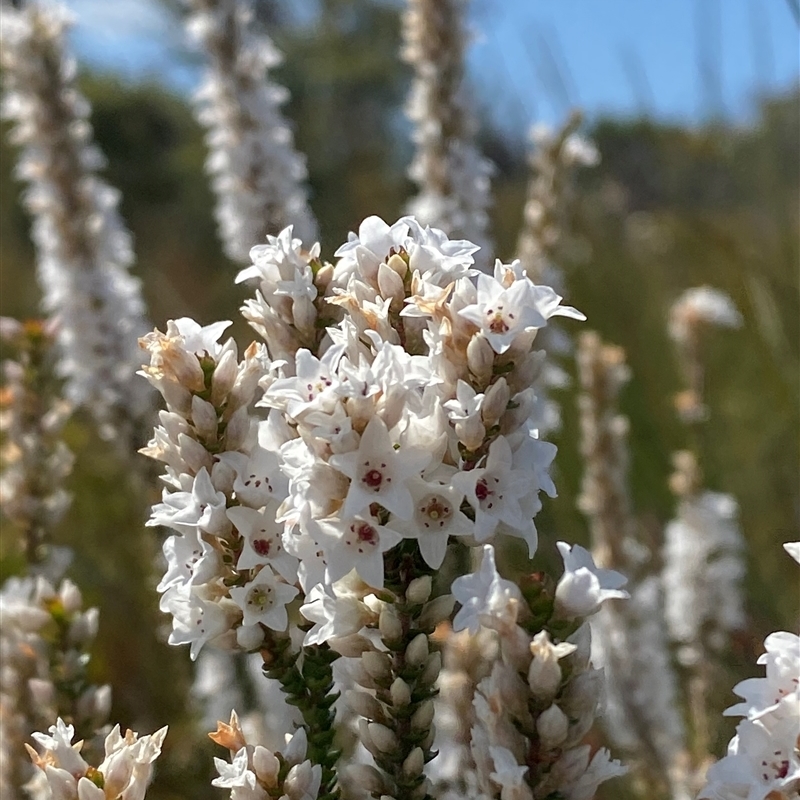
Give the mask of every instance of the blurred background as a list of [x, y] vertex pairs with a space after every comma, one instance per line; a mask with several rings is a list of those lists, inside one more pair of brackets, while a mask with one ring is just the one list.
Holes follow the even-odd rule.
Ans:
[[[669, 306], [685, 288], [709, 284], [728, 292], [745, 318], [741, 330], [712, 332], [708, 344], [707, 402], [711, 410], [703, 456], [707, 487], [736, 496], [749, 548], [747, 590], [749, 626], [729, 656], [729, 680], [719, 685], [719, 709], [731, 704], [733, 683], [752, 674], [765, 634], [777, 629], [796, 630], [800, 587], [795, 566], [779, 545], [798, 538], [800, 515], [800, 291], [798, 284], [800, 149], [797, 0], [678, 0], [660, 4], [615, 0], [476, 0], [471, 11], [475, 39], [469, 62], [483, 151], [495, 162], [493, 231], [498, 257], [512, 258], [525, 200], [527, 135], [532, 123], [560, 124], [575, 106], [585, 111], [585, 131], [598, 147], [602, 163], [583, 172], [574, 224], [582, 245], [564, 264], [567, 300], [588, 315], [587, 326], [626, 350], [634, 378], [623, 394], [623, 411], [631, 418], [632, 488], [637, 513], [656, 538], [675, 507], [667, 483], [672, 452], [686, 445], [687, 430], [676, 420], [671, 398], [683, 385], [665, 325]], [[133, 233], [151, 319], [162, 330], [166, 319], [188, 315], [202, 323], [235, 318], [248, 290], [233, 283], [237, 268], [222, 255], [212, 214], [214, 204], [203, 169], [206, 148], [189, 104], [203, 61], [186, 42], [178, 0], [70, 0], [78, 20], [71, 39], [81, 65], [83, 89], [92, 103], [96, 139], [108, 158], [107, 179], [123, 193], [122, 213]], [[296, 145], [308, 158], [312, 206], [320, 222], [323, 255], [329, 256], [367, 214], [397, 219], [414, 189], [404, 174], [411, 155], [410, 130], [402, 111], [411, 73], [398, 58], [400, 3], [381, 0], [261, 0], [259, 17], [286, 57], [273, 77], [292, 92], [285, 110], [295, 126]], [[102, 612], [94, 675], [114, 685], [114, 719], [146, 732], [170, 722], [169, 756], [161, 761], [154, 798], [211, 797], [209, 752], [186, 733], [195, 710], [185, 704], [192, 673], [187, 651], [162, 644], [168, 622], [156, 611], [155, 532], [143, 528], [146, 508], [110, 451], [78, 417], [67, 430], [78, 464], [70, 482], [76, 500], [58, 535], [78, 552], [70, 574]], [[15, 157], [4, 138], [0, 150], [0, 314], [35, 317], [39, 298], [27, 225], [12, 172]], [[581, 476], [574, 386], [558, 393], [564, 424], [556, 435], [558, 499], [548, 502], [538, 520], [541, 564], [556, 564], [554, 540], [587, 542], [586, 523], [575, 507]], [[0, 563], [3, 578], [20, 567], [6, 547]], [[718, 753], [732, 733], [733, 721], [716, 731]], [[234, 328], [241, 345], [252, 338], [241, 321]]]

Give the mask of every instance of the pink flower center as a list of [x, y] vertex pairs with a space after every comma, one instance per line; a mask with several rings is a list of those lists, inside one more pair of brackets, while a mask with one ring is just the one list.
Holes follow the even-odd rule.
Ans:
[[477, 498], [479, 502], [482, 502], [489, 496], [490, 492], [487, 483], [485, 479], [482, 479], [477, 482], [475, 492]]
[[252, 543], [253, 550], [260, 556], [264, 557], [268, 557], [272, 546], [272, 542], [266, 539], [255, 539]]

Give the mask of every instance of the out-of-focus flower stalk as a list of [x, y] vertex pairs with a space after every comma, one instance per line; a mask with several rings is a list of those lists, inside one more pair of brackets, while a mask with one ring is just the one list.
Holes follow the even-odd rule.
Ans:
[[545, 283], [559, 291], [562, 287], [563, 279], [557, 266], [569, 244], [571, 231], [570, 217], [575, 201], [575, 179], [578, 168], [582, 166], [590, 167], [599, 164], [599, 154], [592, 143], [577, 133], [582, 121], [581, 113], [574, 111], [560, 129], [552, 131], [545, 126], [538, 125], [533, 127], [530, 135], [532, 146], [529, 162], [531, 170], [523, 221], [517, 243], [516, 253], [529, 277], [536, 283]]
[[684, 668], [694, 762], [700, 778], [708, 762], [712, 738], [708, 696], [715, 680], [719, 653], [727, 647], [731, 633], [745, 625], [741, 585], [745, 572], [743, 557], [745, 545], [738, 523], [738, 505], [732, 496], [705, 489], [701, 463], [703, 423], [709, 418], [704, 396], [703, 337], [710, 325], [732, 328], [741, 326], [742, 317], [726, 294], [706, 286], [687, 290], [670, 309], [669, 333], [675, 343], [688, 388], [676, 396], [676, 408], [680, 419], [693, 429], [694, 451], [681, 451], [673, 455], [675, 470], [670, 480], [671, 489], [679, 500], [676, 517], [667, 526], [665, 533], [663, 581], [665, 592], [665, 616], [670, 636], [678, 647], [678, 659]]
[[59, 353], [58, 374], [66, 380], [65, 395], [70, 402], [87, 407], [106, 438], [115, 437], [126, 450], [136, 421], [149, 411], [149, 391], [134, 376], [140, 362], [135, 339], [147, 329], [139, 281], [128, 273], [133, 260], [130, 236], [117, 212], [119, 194], [97, 176], [105, 160], [92, 140], [89, 104], [76, 88], [76, 63], [65, 50], [64, 39], [70, 17], [62, 6], [30, 2], [19, 10], [4, 2], [0, 57], [4, 78], [3, 115], [15, 123], [9, 138], [22, 149], [16, 173], [28, 186], [23, 199], [33, 219], [33, 237], [37, 255], [37, 276], [43, 292], [43, 306], [54, 326]]
[[484, 268], [491, 266], [491, 245], [489, 234], [490, 177], [494, 167], [480, 152], [475, 143], [477, 126], [470, 103], [464, 78], [467, 37], [464, 18], [467, 0], [410, 0], [403, 18], [403, 58], [414, 68], [414, 77], [407, 105], [407, 113], [414, 126], [413, 138], [416, 149], [408, 174], [418, 187], [418, 194], [410, 203], [409, 210], [421, 223], [442, 229], [452, 238], [467, 238], [481, 248], [475, 262]]
[[53, 374], [52, 331], [40, 321], [21, 322], [3, 317], [0, 321], [0, 339], [10, 346], [16, 358], [3, 363], [4, 386], [0, 392], [0, 503], [3, 515], [18, 533], [29, 567], [57, 580], [64, 566], [66, 550], [49, 546], [52, 532], [70, 505], [71, 498], [62, 485], [72, 469], [73, 457], [61, 438], [62, 429], [72, 410], [70, 404], [59, 396]]
[[189, 29], [202, 46], [209, 60], [208, 72], [196, 98], [198, 119], [207, 130], [208, 158], [206, 164], [217, 199], [216, 215], [226, 255], [234, 261], [248, 263], [251, 246], [265, 242], [266, 234], [276, 234], [286, 226], [294, 225], [295, 235], [306, 241], [313, 241], [316, 235], [316, 222], [307, 201], [305, 182], [307, 174], [304, 158], [294, 148], [292, 131], [280, 110], [288, 95], [286, 89], [269, 81], [266, 72], [280, 63], [281, 55], [268, 37], [254, 29], [251, 6], [247, 0], [186, 0], [190, 10]]
[[652, 574], [654, 551], [642, 541], [629, 494], [628, 475], [627, 419], [618, 413], [618, 394], [630, 377], [622, 348], [604, 345], [596, 333], [588, 332], [579, 337], [578, 364], [582, 392], [579, 401], [585, 470], [579, 506], [588, 518], [595, 560], [602, 567], [619, 571], [631, 577], [629, 602], [607, 602], [591, 621], [598, 662], [604, 667], [606, 682], [605, 728], [610, 738], [634, 758], [643, 796], [655, 797], [667, 790], [672, 800], [687, 800], [692, 797], [684, 729], [677, 700], [676, 683], [663, 623], [663, 597], [659, 577]]

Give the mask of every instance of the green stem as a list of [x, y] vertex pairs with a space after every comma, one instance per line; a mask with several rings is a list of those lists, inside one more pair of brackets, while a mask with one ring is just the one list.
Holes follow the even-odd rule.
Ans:
[[302, 648], [303, 659], [302, 670], [298, 667], [299, 654], [292, 653], [288, 637], [274, 642], [270, 649], [274, 660], [264, 668], [265, 675], [278, 681], [287, 697], [287, 702], [300, 710], [308, 738], [307, 758], [322, 767], [322, 778], [318, 800], [339, 800], [340, 794], [335, 768], [340, 752], [334, 746], [335, 731], [334, 724], [335, 713], [333, 706], [340, 694], [331, 692], [333, 687], [332, 664], [339, 656], [325, 644]]

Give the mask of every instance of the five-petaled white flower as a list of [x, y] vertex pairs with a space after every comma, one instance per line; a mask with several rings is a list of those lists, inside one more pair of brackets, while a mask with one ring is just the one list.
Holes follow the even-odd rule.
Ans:
[[579, 545], [570, 545], [564, 542], [556, 542], [564, 563], [565, 570], [556, 587], [556, 609], [565, 618], [585, 617], [595, 613], [599, 608], [603, 601], [613, 598], [629, 598], [628, 593], [620, 588], [627, 583], [627, 578], [614, 570], [602, 569], [595, 565], [591, 553]]

